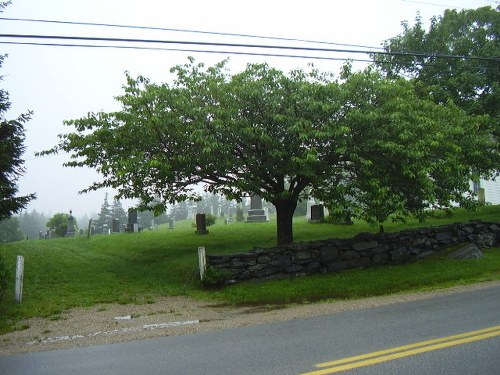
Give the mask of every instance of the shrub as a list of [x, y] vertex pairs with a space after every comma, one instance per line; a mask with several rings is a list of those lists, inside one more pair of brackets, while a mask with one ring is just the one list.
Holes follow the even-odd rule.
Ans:
[[215, 224], [217, 217], [211, 214], [207, 214], [205, 215], [206, 219], [206, 225], [207, 227]]
[[207, 289], [215, 289], [227, 285], [228, 280], [231, 276], [230, 272], [223, 271], [210, 266], [208, 266], [204, 275], [202, 282], [202, 286]]

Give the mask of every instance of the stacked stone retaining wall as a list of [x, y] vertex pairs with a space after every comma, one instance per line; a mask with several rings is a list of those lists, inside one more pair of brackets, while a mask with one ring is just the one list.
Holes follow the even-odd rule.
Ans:
[[362, 233], [353, 238], [347, 239], [331, 239], [319, 241], [306, 242], [269, 248], [255, 248], [246, 253], [226, 255], [207, 255], [207, 266], [222, 271], [227, 276], [226, 283], [233, 283], [245, 280], [286, 278], [296, 275], [302, 275], [318, 273], [337, 272], [345, 269], [387, 264], [400, 264], [413, 260], [431, 256], [449, 247], [463, 243], [474, 243], [480, 248], [493, 247], [500, 243], [500, 223], [489, 223], [478, 221], [472, 221], [465, 224], [459, 223], [442, 226], [407, 230], [396, 233], [386, 233], [380, 234]]

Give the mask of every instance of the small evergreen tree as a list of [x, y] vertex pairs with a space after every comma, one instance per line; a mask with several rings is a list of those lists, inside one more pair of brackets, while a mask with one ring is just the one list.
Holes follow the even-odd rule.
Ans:
[[108, 200], [108, 192], [107, 194], [106, 192], [104, 201], [101, 207], [100, 213], [98, 214], [98, 218], [96, 221], [95, 226], [98, 234], [99, 233], [103, 233], [104, 228], [112, 228], [112, 223], [113, 215], [111, 207]]
[[120, 224], [121, 225], [126, 224], [128, 221], [128, 217], [126, 211], [124, 210], [120, 201], [115, 199], [113, 201], [111, 216], [112, 219], [118, 219]]

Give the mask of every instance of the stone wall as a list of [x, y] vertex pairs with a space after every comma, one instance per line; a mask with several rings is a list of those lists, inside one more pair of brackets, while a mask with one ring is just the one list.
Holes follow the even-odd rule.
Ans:
[[292, 276], [318, 273], [337, 272], [345, 269], [387, 264], [398, 264], [434, 255], [442, 250], [454, 245], [464, 243], [475, 243], [479, 248], [492, 247], [500, 243], [500, 223], [486, 223], [478, 221], [472, 221], [465, 224], [458, 223], [444, 226], [424, 228], [403, 231], [398, 233], [386, 233], [380, 234], [362, 233], [351, 239], [331, 239], [319, 241], [301, 243], [269, 248], [255, 248], [246, 253], [227, 255], [207, 255], [207, 265], [228, 274], [226, 282], [233, 283], [245, 280], [286, 278]]

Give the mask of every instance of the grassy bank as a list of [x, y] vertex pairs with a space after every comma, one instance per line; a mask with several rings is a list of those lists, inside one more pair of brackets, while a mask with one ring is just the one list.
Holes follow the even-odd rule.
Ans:
[[[81, 237], [25, 241], [0, 245], [0, 252], [6, 257], [9, 268], [14, 272], [16, 254], [25, 256], [25, 273], [23, 302], [20, 306], [13, 303], [13, 282], [0, 306], [0, 333], [19, 328], [18, 320], [33, 316], [52, 317], [71, 307], [90, 306], [100, 302], [137, 303], [152, 303], [158, 296], [187, 295], [210, 300], [237, 304], [283, 303], [342, 298], [355, 298], [418, 289], [440, 287], [486, 280], [500, 279], [500, 250], [496, 249], [485, 251], [485, 259], [462, 261], [432, 259], [395, 267], [383, 267], [263, 283], [245, 283], [214, 291], [201, 290], [197, 276], [197, 246], [205, 246], [208, 253], [227, 253], [242, 252], [257, 246], [274, 246], [276, 223], [233, 223], [225, 226], [220, 219], [217, 224], [209, 228], [210, 234], [206, 236], [195, 236], [191, 221], [177, 222], [173, 231], [162, 227], [157, 231], [147, 231], [136, 234], [118, 234], [106, 236]], [[359, 221], [352, 226], [324, 224], [308, 224], [302, 217], [294, 221], [294, 233], [296, 242], [334, 237], [350, 237], [360, 232], [375, 232], [375, 228]], [[423, 224], [413, 221], [404, 224], [386, 223], [386, 231], [397, 231], [409, 228], [481, 219], [485, 221], [500, 221], [500, 206], [488, 206], [474, 212], [458, 210], [450, 217], [441, 212]]]

